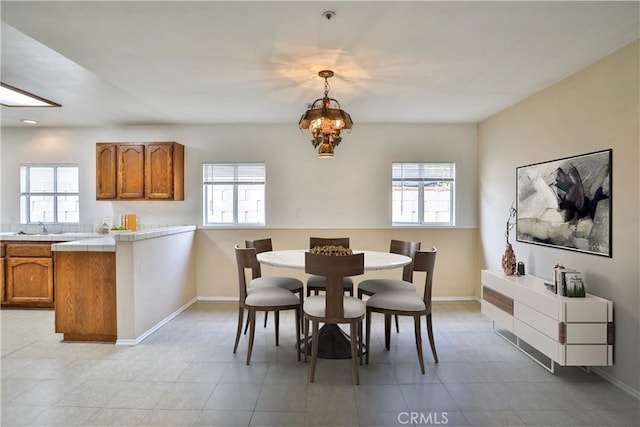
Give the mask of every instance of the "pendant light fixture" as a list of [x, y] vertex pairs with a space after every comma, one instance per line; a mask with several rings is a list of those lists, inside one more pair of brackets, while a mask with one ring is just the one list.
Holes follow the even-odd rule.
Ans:
[[330, 70], [322, 70], [317, 74], [325, 80], [324, 87], [324, 97], [314, 101], [302, 116], [299, 122], [299, 128], [305, 130], [309, 130], [313, 138], [311, 141], [314, 147], [318, 149], [318, 154], [319, 158], [333, 158], [335, 147], [339, 145], [342, 139], [341, 134], [341, 130], [349, 130], [354, 126], [350, 116], [346, 111], [342, 110], [338, 101], [328, 97], [329, 87], [328, 78], [334, 76], [334, 72]]

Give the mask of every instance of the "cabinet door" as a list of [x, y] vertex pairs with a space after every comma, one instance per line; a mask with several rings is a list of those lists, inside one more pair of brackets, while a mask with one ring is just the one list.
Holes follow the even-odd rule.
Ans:
[[99, 200], [116, 199], [117, 195], [116, 185], [117, 175], [117, 146], [114, 144], [97, 143], [96, 146], [96, 199]]
[[53, 303], [53, 260], [50, 258], [16, 258], [8, 257], [6, 261], [7, 274], [6, 281], [6, 301], [10, 303]]
[[117, 199], [140, 199], [144, 198], [144, 145], [117, 145], [118, 166], [117, 181]]
[[5, 302], [5, 270], [4, 272], [5, 258], [3, 257], [1, 258], [0, 259], [0, 302]]
[[145, 198], [149, 199], [166, 200], [170, 200], [174, 198], [174, 145], [170, 143], [155, 143], [146, 145], [145, 162], [145, 190], [146, 188]]

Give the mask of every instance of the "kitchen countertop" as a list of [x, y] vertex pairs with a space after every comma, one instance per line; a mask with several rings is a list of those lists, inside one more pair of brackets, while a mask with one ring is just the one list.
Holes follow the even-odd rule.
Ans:
[[196, 230], [196, 225], [188, 225], [186, 226], [172, 226], [140, 231], [115, 231], [108, 234], [90, 233], [73, 233], [73, 232], [57, 234], [18, 234], [14, 232], [10, 232], [0, 233], [0, 241], [17, 241], [60, 242], [52, 244], [52, 251], [72, 251], [115, 252], [116, 248], [116, 242], [121, 241], [136, 241], [149, 239], [167, 235], [182, 233]]

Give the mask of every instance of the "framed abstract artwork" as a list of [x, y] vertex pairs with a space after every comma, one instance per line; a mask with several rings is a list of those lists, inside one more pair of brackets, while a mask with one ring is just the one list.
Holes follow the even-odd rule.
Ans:
[[611, 237], [612, 231], [612, 149], [604, 150], [520, 167], [516, 167], [517, 193], [517, 208], [516, 239], [520, 242], [531, 243], [603, 256], [612, 257]]

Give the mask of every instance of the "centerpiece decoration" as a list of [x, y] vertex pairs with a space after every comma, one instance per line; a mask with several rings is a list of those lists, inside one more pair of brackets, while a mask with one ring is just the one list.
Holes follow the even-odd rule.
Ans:
[[353, 251], [349, 248], [345, 248], [342, 246], [324, 245], [326, 246], [316, 246], [309, 251], [314, 254], [318, 254], [334, 256], [344, 256], [353, 255]]
[[504, 253], [502, 257], [502, 269], [505, 274], [510, 276], [516, 274], [516, 257], [514, 252], [512, 246], [509, 241], [509, 235], [511, 230], [515, 225], [514, 219], [516, 216], [517, 212], [516, 208], [512, 205], [509, 211], [509, 216], [506, 223], [505, 235], [506, 241], [506, 248]]

